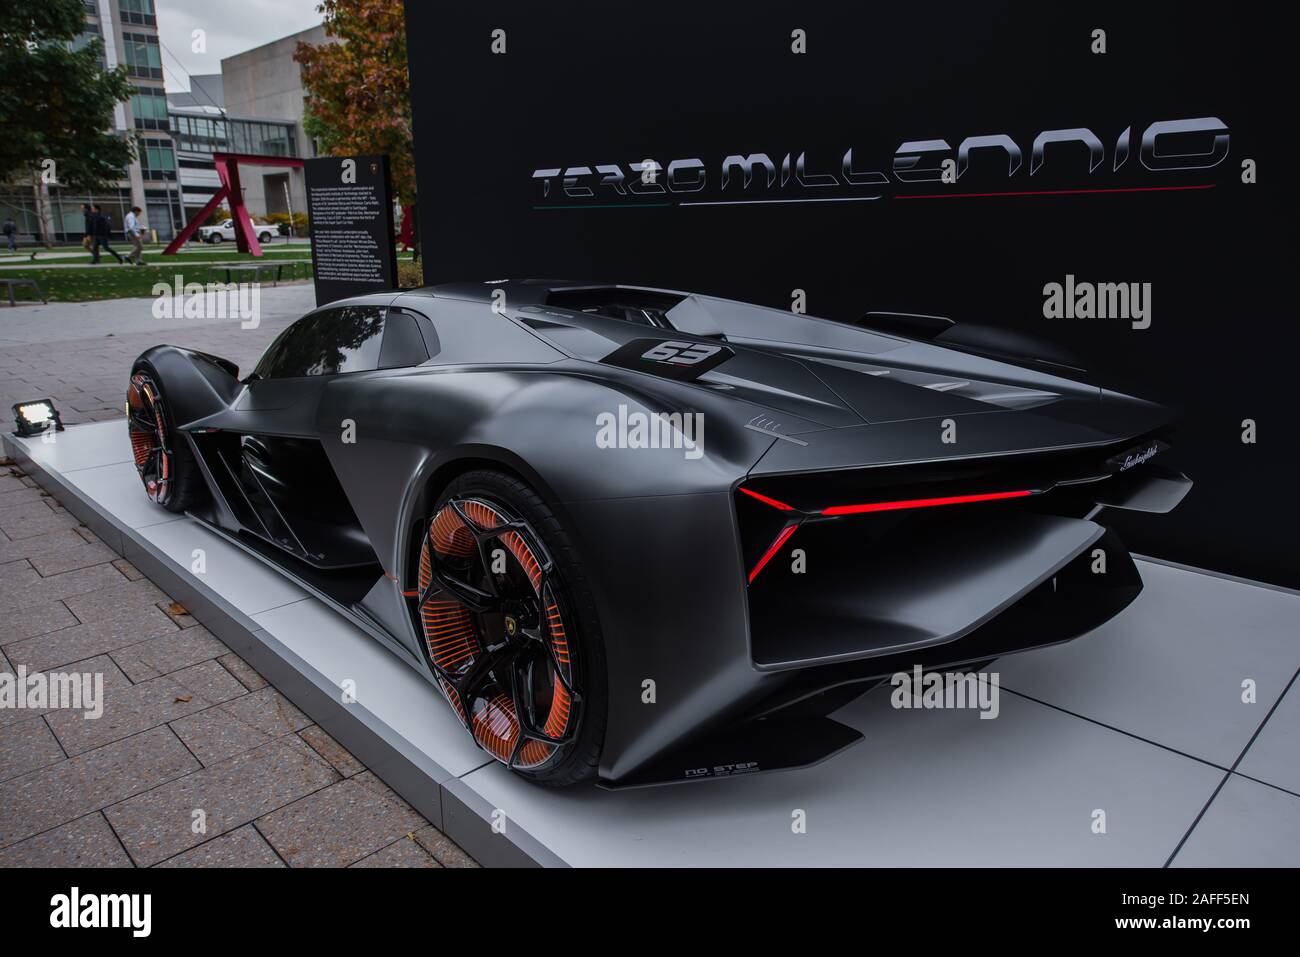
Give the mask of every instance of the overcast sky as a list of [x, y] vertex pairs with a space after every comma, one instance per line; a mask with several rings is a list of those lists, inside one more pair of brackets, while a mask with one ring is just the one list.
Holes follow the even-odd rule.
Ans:
[[[163, 46], [162, 56], [167, 89], [171, 91], [188, 89], [188, 75], [220, 72], [220, 60], [319, 24], [323, 18], [316, 10], [318, 0], [155, 0], [158, 24]], [[206, 31], [206, 53], [194, 53], [192, 35], [197, 28]]]

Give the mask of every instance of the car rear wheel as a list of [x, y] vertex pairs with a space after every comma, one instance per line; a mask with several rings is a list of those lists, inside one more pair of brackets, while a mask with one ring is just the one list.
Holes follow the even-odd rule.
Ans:
[[259, 243], [269, 243], [272, 238], [272, 234], [268, 232], [261, 232], [258, 237]]
[[151, 500], [173, 512], [184, 512], [203, 499], [206, 490], [186, 437], [176, 432], [159, 384], [159, 376], [150, 363], [141, 360], [133, 369], [127, 391], [127, 418], [134, 461], [144, 487]]
[[605, 731], [607, 700], [604, 651], [594, 606], [576, 552], [552, 511], [532, 489], [512, 476], [496, 471], [473, 471], [458, 478], [440, 496], [424, 531], [419, 557], [417, 602], [429, 664], [456, 715], [484, 751], [519, 774], [547, 786], [564, 786], [595, 778]]

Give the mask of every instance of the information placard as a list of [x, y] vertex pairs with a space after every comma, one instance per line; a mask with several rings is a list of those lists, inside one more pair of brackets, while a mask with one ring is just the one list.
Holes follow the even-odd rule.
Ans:
[[326, 157], [306, 160], [305, 169], [317, 306], [348, 297], [396, 289], [397, 278], [389, 158], [377, 154], [345, 157]]

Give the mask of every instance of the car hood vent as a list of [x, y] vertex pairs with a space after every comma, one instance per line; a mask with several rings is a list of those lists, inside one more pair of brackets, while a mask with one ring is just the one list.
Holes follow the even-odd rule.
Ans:
[[[978, 406], [1018, 410], [1039, 408], [1059, 401], [1062, 397], [1055, 392], [1018, 385], [936, 372], [822, 358], [812, 359], [803, 356], [805, 362], [838, 394], [869, 421], [880, 421], [882, 391], [864, 385], [892, 383], [906, 389], [888, 390], [901, 396], [910, 391], [914, 396], [922, 389], [950, 399], [952, 413], [980, 411]], [[931, 413], [939, 407], [937, 403], [925, 402], [920, 405]], [[959, 400], [979, 404], [973, 406]]]

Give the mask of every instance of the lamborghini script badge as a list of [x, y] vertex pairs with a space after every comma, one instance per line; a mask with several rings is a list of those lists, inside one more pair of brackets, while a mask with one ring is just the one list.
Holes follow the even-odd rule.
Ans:
[[1157, 440], [1153, 440], [1128, 450], [1107, 460], [1107, 464], [1121, 472], [1145, 463], [1169, 447], [1167, 443]]

